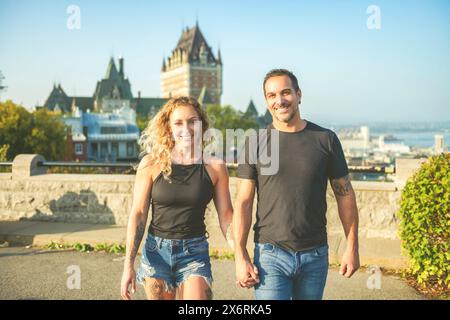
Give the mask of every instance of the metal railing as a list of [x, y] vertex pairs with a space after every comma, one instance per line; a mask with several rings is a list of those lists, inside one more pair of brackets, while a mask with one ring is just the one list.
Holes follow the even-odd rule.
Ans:
[[354, 173], [377, 173], [394, 174], [395, 172], [395, 167], [391, 166], [348, 166], [349, 172]]
[[[65, 167], [92, 168], [132, 168], [139, 163], [127, 162], [117, 162], [113, 163], [107, 162], [65, 162], [55, 161], [57, 162], [49, 161], [38, 161], [37, 165], [41, 167]], [[367, 173], [390, 174], [395, 174], [395, 167], [389, 166], [348, 166], [349, 172], [352, 173]], [[228, 163], [227, 166], [230, 169], [237, 169], [238, 163]], [[0, 166], [12, 166], [13, 162], [0, 162]]]
[[132, 167], [138, 164], [139, 163], [125, 162], [117, 162], [113, 163], [105, 162], [63, 162], [39, 161], [38, 160], [37, 165], [43, 167], [90, 167], [113, 168], [125, 168]]

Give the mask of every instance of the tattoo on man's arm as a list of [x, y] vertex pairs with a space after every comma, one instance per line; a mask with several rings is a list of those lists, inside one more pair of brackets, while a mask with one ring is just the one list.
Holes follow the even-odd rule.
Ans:
[[337, 196], [345, 196], [349, 195], [352, 189], [351, 181], [350, 180], [349, 175], [346, 175], [345, 177], [337, 179], [332, 179], [331, 184], [333, 190]]

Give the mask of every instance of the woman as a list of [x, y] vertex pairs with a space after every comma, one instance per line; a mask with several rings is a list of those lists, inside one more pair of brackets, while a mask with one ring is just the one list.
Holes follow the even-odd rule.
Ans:
[[[142, 158], [137, 169], [133, 194], [133, 202], [127, 229], [126, 256], [121, 285], [121, 294], [124, 299], [130, 299], [129, 286], [135, 293], [136, 287], [136, 280], [143, 285], [148, 299], [174, 300], [177, 293], [179, 299], [212, 299], [211, 287], [212, 277], [204, 217], [207, 204], [213, 199], [218, 215], [220, 227], [225, 237], [229, 234], [233, 211], [230, 198], [226, 165], [219, 159], [205, 157], [202, 152], [204, 146], [202, 140], [203, 134], [208, 128], [208, 120], [199, 103], [194, 98], [180, 97], [170, 99], [155, 116], [141, 136], [140, 143], [147, 155]], [[134, 262], [141, 240], [144, 234], [150, 202], [152, 206], [152, 218], [142, 253], [141, 264], [136, 276]]]

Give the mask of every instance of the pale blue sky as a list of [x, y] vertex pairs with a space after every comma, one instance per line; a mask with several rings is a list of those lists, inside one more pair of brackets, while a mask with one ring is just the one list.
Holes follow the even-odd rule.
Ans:
[[[96, 83], [105, 75], [107, 63], [111, 55], [125, 57], [125, 74], [130, 80], [134, 96], [140, 90], [143, 96], [160, 96], [159, 74], [163, 55], [169, 55], [180, 37], [182, 26], [194, 26], [197, 14], [202, 32], [215, 53], [220, 44], [224, 66], [222, 102], [243, 110], [252, 97], [261, 113], [265, 111], [261, 82], [266, 72], [272, 68], [283, 67], [290, 69], [299, 77], [304, 98], [301, 108], [302, 115], [311, 120], [340, 122], [363, 121], [423, 121], [450, 120], [450, 1], [425, 0], [315, 1], [131, 1], [82, 0], [62, 1], [0, 0], [0, 69], [3, 73], [8, 90], [1, 95], [2, 100], [11, 99], [28, 107], [44, 103], [55, 81], [60, 83], [68, 95], [92, 96]], [[69, 15], [66, 11], [70, 4], [79, 5], [81, 12], [81, 30], [70, 30], [65, 26]], [[369, 15], [365, 10], [373, 4], [381, 8], [381, 30], [369, 30], [365, 24]]]

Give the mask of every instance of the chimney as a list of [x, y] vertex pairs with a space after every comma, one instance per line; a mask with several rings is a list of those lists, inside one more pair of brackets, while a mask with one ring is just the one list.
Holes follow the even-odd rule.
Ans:
[[124, 75], [124, 61], [122, 57], [120, 57], [119, 60], [119, 72], [123, 77]]
[[138, 99], [142, 98], [141, 97], [141, 91], [138, 91]]

